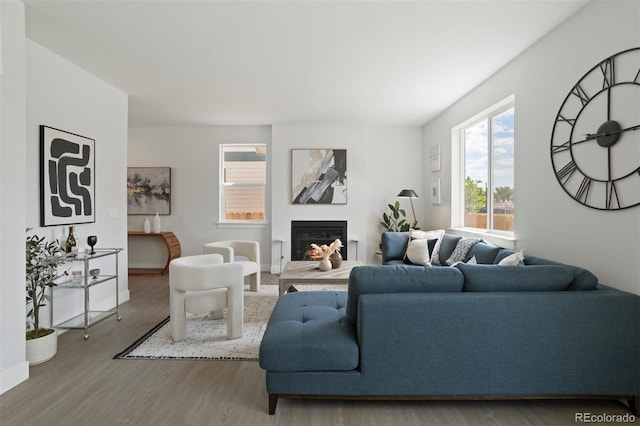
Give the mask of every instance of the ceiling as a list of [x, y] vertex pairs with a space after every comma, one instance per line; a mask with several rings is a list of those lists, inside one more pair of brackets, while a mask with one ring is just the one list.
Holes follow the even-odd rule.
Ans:
[[129, 94], [129, 122], [131, 126], [220, 125], [272, 124], [305, 121], [327, 121], [393, 125], [420, 125], [429, 121], [585, 5], [587, 1], [556, 0], [528, 1], [226, 1], [23, 0], [26, 5], [27, 37]]

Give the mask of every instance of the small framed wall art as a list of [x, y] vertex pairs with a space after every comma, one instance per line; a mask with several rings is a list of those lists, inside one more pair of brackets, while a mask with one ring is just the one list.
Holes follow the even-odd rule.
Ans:
[[347, 158], [346, 149], [292, 149], [291, 183], [292, 187], [292, 204], [347, 204]]
[[128, 167], [127, 172], [127, 211], [128, 215], [149, 215], [157, 213], [161, 215], [169, 215], [171, 212], [171, 167]]
[[40, 125], [40, 158], [41, 226], [47, 226], [89, 223], [95, 222], [95, 140], [93, 139], [43, 125]]

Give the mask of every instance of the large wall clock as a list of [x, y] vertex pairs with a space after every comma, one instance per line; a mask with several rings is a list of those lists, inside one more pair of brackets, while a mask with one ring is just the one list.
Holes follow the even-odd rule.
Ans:
[[555, 176], [566, 193], [581, 204], [598, 210], [620, 210], [640, 205], [640, 47], [623, 51], [606, 58], [591, 69], [576, 83], [565, 98], [555, 119], [551, 140], [551, 158]]

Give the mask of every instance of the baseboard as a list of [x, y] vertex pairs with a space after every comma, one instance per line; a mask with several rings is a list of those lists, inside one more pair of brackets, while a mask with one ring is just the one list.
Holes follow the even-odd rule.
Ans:
[[29, 365], [26, 360], [6, 370], [3, 370], [0, 374], [0, 394], [2, 394], [28, 379], [29, 377]]

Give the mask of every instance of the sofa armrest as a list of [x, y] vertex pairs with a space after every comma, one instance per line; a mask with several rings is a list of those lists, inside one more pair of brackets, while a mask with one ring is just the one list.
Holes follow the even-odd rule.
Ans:
[[360, 366], [364, 380], [363, 385], [372, 394], [383, 393], [390, 379], [407, 391], [407, 395], [424, 393], [427, 388], [432, 395], [492, 395], [515, 394], [530, 395], [547, 394], [584, 395], [640, 395], [639, 348], [640, 297], [615, 290], [600, 289], [595, 291], [510, 293], [506, 292], [483, 293], [365, 294], [359, 297], [357, 332], [360, 348]]

